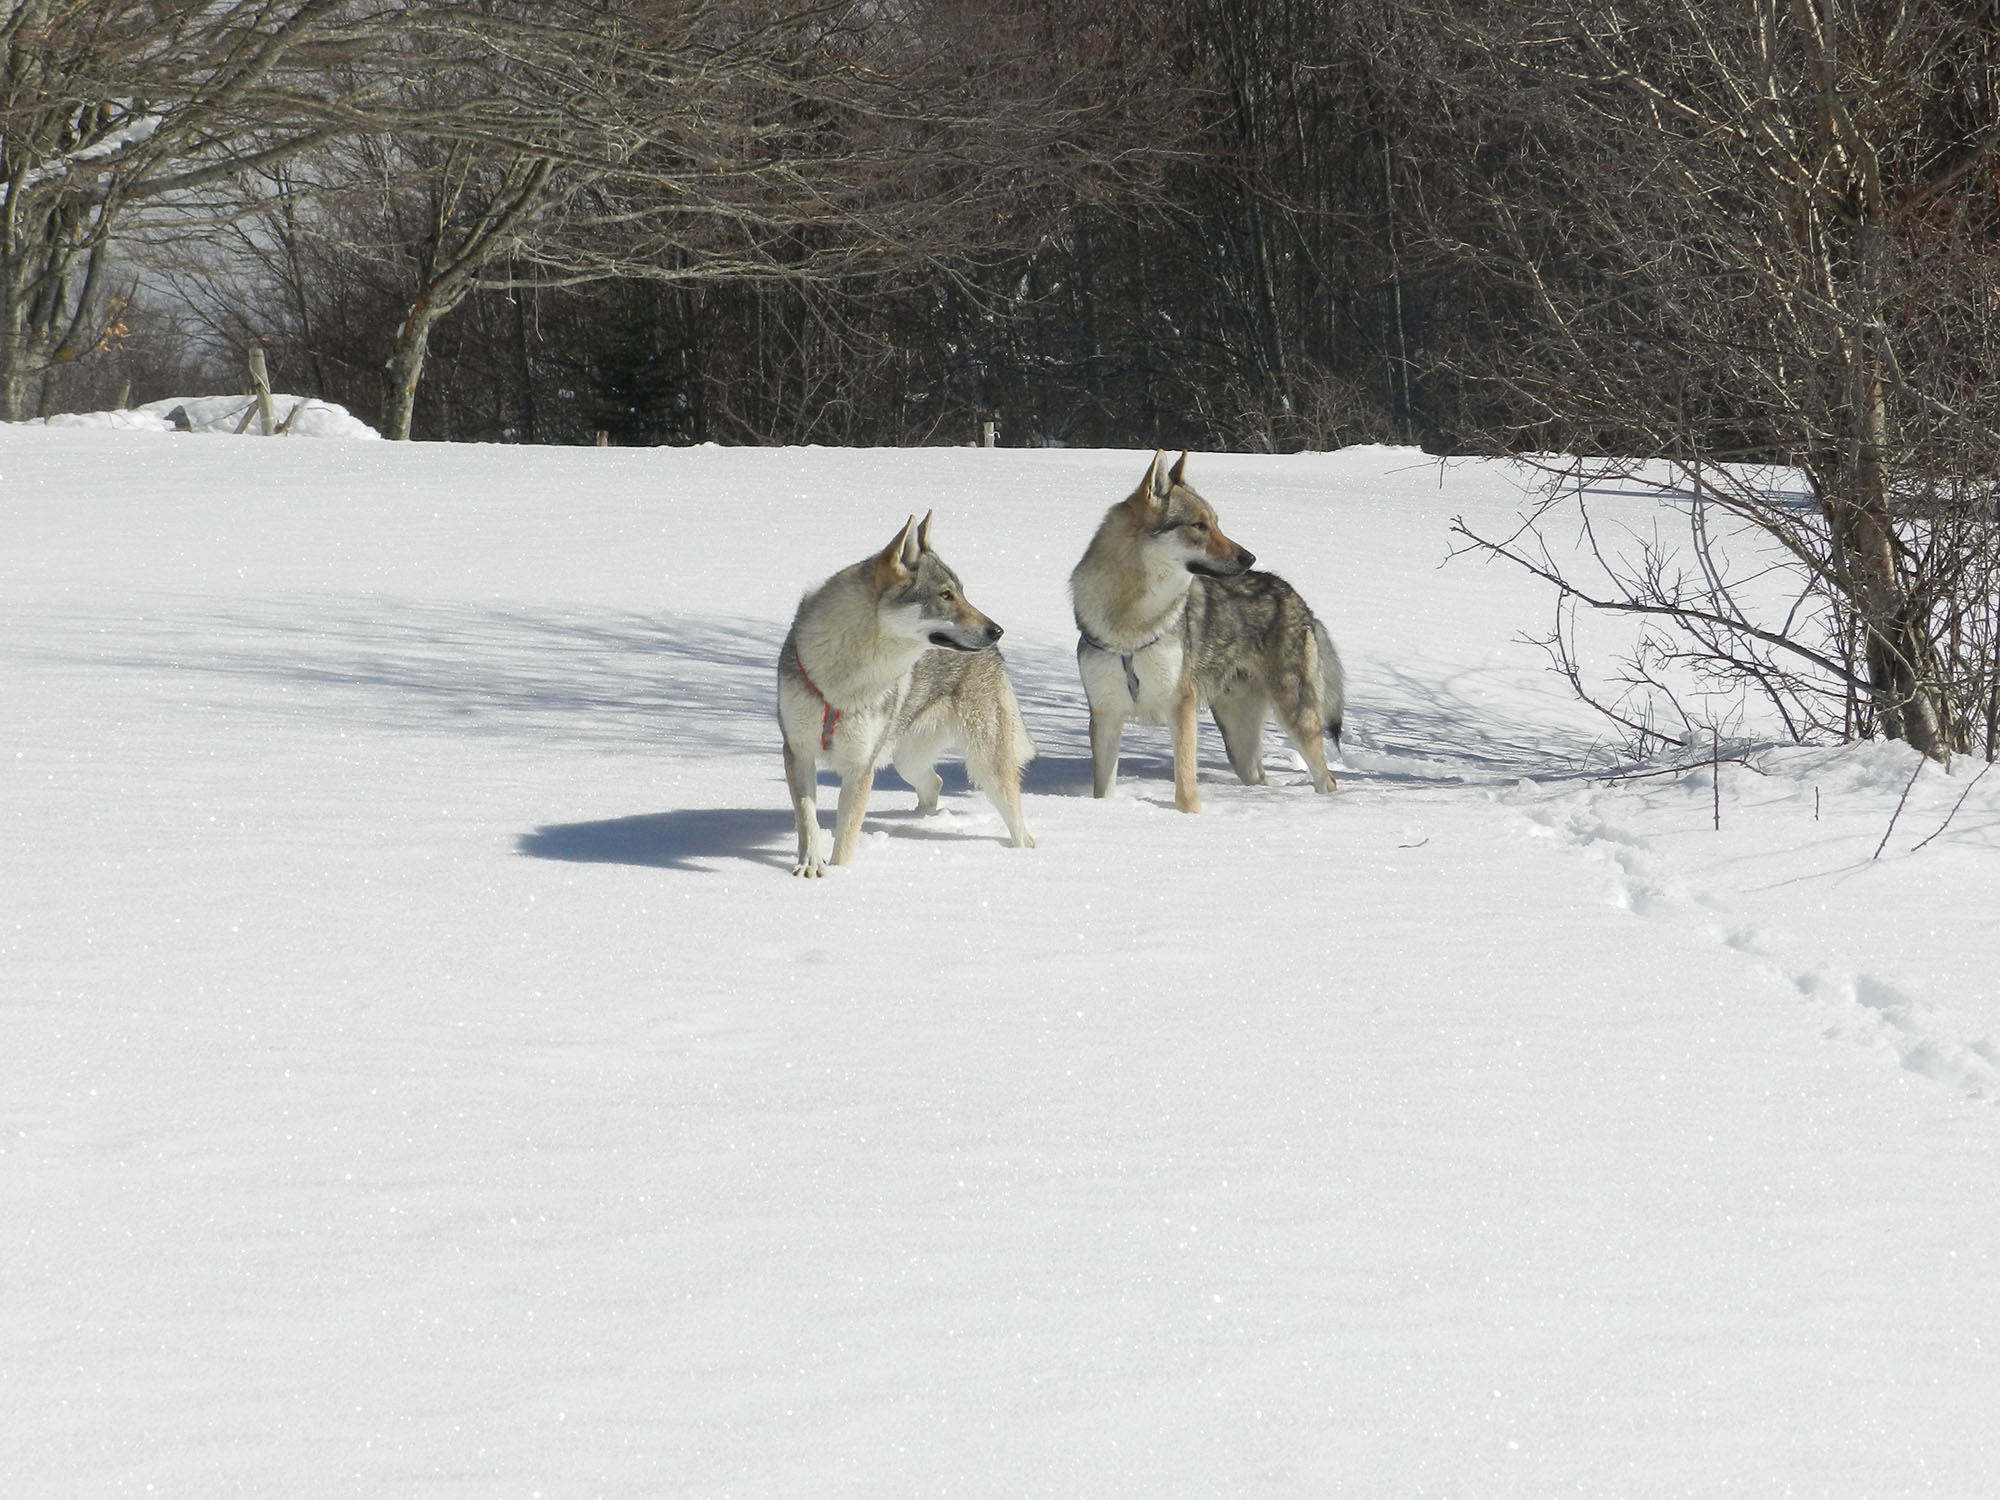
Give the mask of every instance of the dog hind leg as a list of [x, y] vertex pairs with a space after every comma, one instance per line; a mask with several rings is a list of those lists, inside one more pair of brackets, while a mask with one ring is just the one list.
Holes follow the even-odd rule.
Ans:
[[1021, 767], [1010, 744], [1004, 744], [989, 757], [968, 745], [965, 755], [967, 771], [972, 782], [985, 794], [1002, 817], [1008, 829], [1012, 846], [1019, 848], [1035, 848], [1037, 843], [1027, 829], [1021, 803], [1020, 788]]
[[919, 813], [928, 815], [937, 812], [943, 781], [934, 768], [937, 757], [943, 748], [942, 742], [927, 738], [909, 737], [897, 744], [892, 762], [895, 772], [916, 791]]
[[1288, 738], [1304, 760], [1316, 791], [1324, 794], [1336, 791], [1335, 780], [1327, 766], [1325, 748], [1325, 716], [1312, 684], [1295, 679], [1282, 684], [1285, 691], [1275, 706]]
[[1244, 785], [1263, 785], [1266, 781], [1261, 758], [1262, 730], [1267, 711], [1266, 697], [1253, 687], [1218, 697], [1211, 702], [1211, 713], [1222, 737], [1231, 767]]

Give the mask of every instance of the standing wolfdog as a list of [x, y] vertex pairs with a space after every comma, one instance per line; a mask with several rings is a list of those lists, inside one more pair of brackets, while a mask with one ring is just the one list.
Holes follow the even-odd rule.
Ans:
[[1080, 639], [1078, 664], [1089, 705], [1095, 796], [1106, 797], [1115, 785], [1123, 724], [1129, 718], [1168, 723], [1172, 729], [1176, 808], [1198, 813], [1196, 731], [1198, 706], [1209, 704], [1234, 770], [1244, 784], [1262, 784], [1261, 729], [1270, 709], [1304, 759], [1317, 792], [1331, 793], [1336, 783], [1327, 768], [1323, 733], [1339, 738], [1343, 713], [1343, 668], [1331, 638], [1293, 587], [1274, 574], [1250, 570], [1255, 556], [1225, 536], [1210, 505], [1184, 481], [1186, 454], [1169, 470], [1158, 452], [1144, 480], [1129, 498], [1110, 508], [1069, 581]]
[[797, 824], [796, 876], [823, 875], [817, 820], [817, 769], [823, 756], [840, 775], [832, 864], [845, 865], [852, 857], [877, 767], [889, 762], [917, 792], [920, 811], [935, 812], [942, 783], [933, 766], [947, 745], [960, 744], [970, 778], [999, 809], [1016, 847], [1034, 847], [1020, 803], [1020, 771], [1035, 754], [998, 649], [1002, 628], [967, 602], [957, 575], [930, 549], [930, 514], [919, 525], [913, 517], [882, 552], [836, 574], [803, 598], [778, 659], [778, 705], [786, 777]]

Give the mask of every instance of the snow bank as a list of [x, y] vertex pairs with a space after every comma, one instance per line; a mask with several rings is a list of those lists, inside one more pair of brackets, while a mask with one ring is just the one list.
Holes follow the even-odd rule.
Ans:
[[[244, 420], [254, 407], [254, 398], [242, 395], [194, 397], [171, 397], [123, 410], [53, 415], [37, 424], [54, 427], [237, 434], [257, 435], [255, 418], [246, 427]], [[378, 439], [381, 434], [338, 404], [289, 394], [274, 394], [271, 399], [275, 422], [285, 425], [287, 436]]]

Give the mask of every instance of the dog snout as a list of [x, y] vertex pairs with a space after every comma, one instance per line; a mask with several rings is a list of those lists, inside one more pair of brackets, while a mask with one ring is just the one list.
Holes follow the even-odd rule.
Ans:
[[1235, 560], [1242, 567], [1246, 569], [1254, 565], [1256, 559], [1254, 554], [1245, 548], [1238, 546], [1236, 550]]
[[985, 633], [988, 643], [996, 643], [1004, 634], [1004, 629], [999, 623], [988, 620]]

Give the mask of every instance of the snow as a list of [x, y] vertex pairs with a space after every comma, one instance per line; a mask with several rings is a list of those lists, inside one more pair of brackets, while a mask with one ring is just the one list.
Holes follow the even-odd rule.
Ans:
[[[125, 123], [84, 144], [67, 149], [48, 153], [41, 163], [20, 173], [20, 188], [31, 191], [47, 181], [72, 174], [80, 164], [103, 162], [151, 140], [166, 123], [166, 115], [138, 108], [136, 100], [109, 101], [125, 114]], [[0, 182], [0, 207], [9, 203], [13, 189], [12, 182]]]
[[[1104, 507], [1135, 484], [1148, 455], [1084, 451], [560, 450], [335, 441], [219, 443], [98, 427], [0, 427], [0, 678], [7, 696], [0, 933], [0, 1494], [1403, 1497], [1987, 1495], [2000, 1457], [2000, 998], [1993, 983], [2000, 778], [1916, 764], [1900, 745], [1755, 749], [1714, 781], [1704, 765], [1615, 780], [1599, 723], [1516, 635], [1545, 623], [1547, 595], [1508, 568], [1445, 559], [1453, 515], [1501, 527], [1526, 501], [1515, 471], [1391, 450], [1190, 460], [1231, 534], [1302, 588], [1342, 644], [1352, 697], [1340, 793], [1320, 799], [1274, 742], [1270, 788], [1238, 787], [1205, 727], [1202, 816], [1174, 813], [1164, 730], [1130, 727], [1119, 795], [1093, 801], [1064, 580]], [[935, 819], [884, 771], [856, 865], [797, 882], [771, 703], [775, 653], [799, 595], [933, 506], [936, 544], [996, 619], [1041, 757], [1028, 776], [1029, 852], [954, 771]]]
[[[254, 414], [256, 398], [246, 395], [165, 398], [128, 409], [90, 413], [57, 414], [31, 424], [57, 427], [261, 436]], [[271, 398], [274, 422], [285, 429], [279, 436], [379, 439], [379, 433], [336, 403], [274, 392]]]

